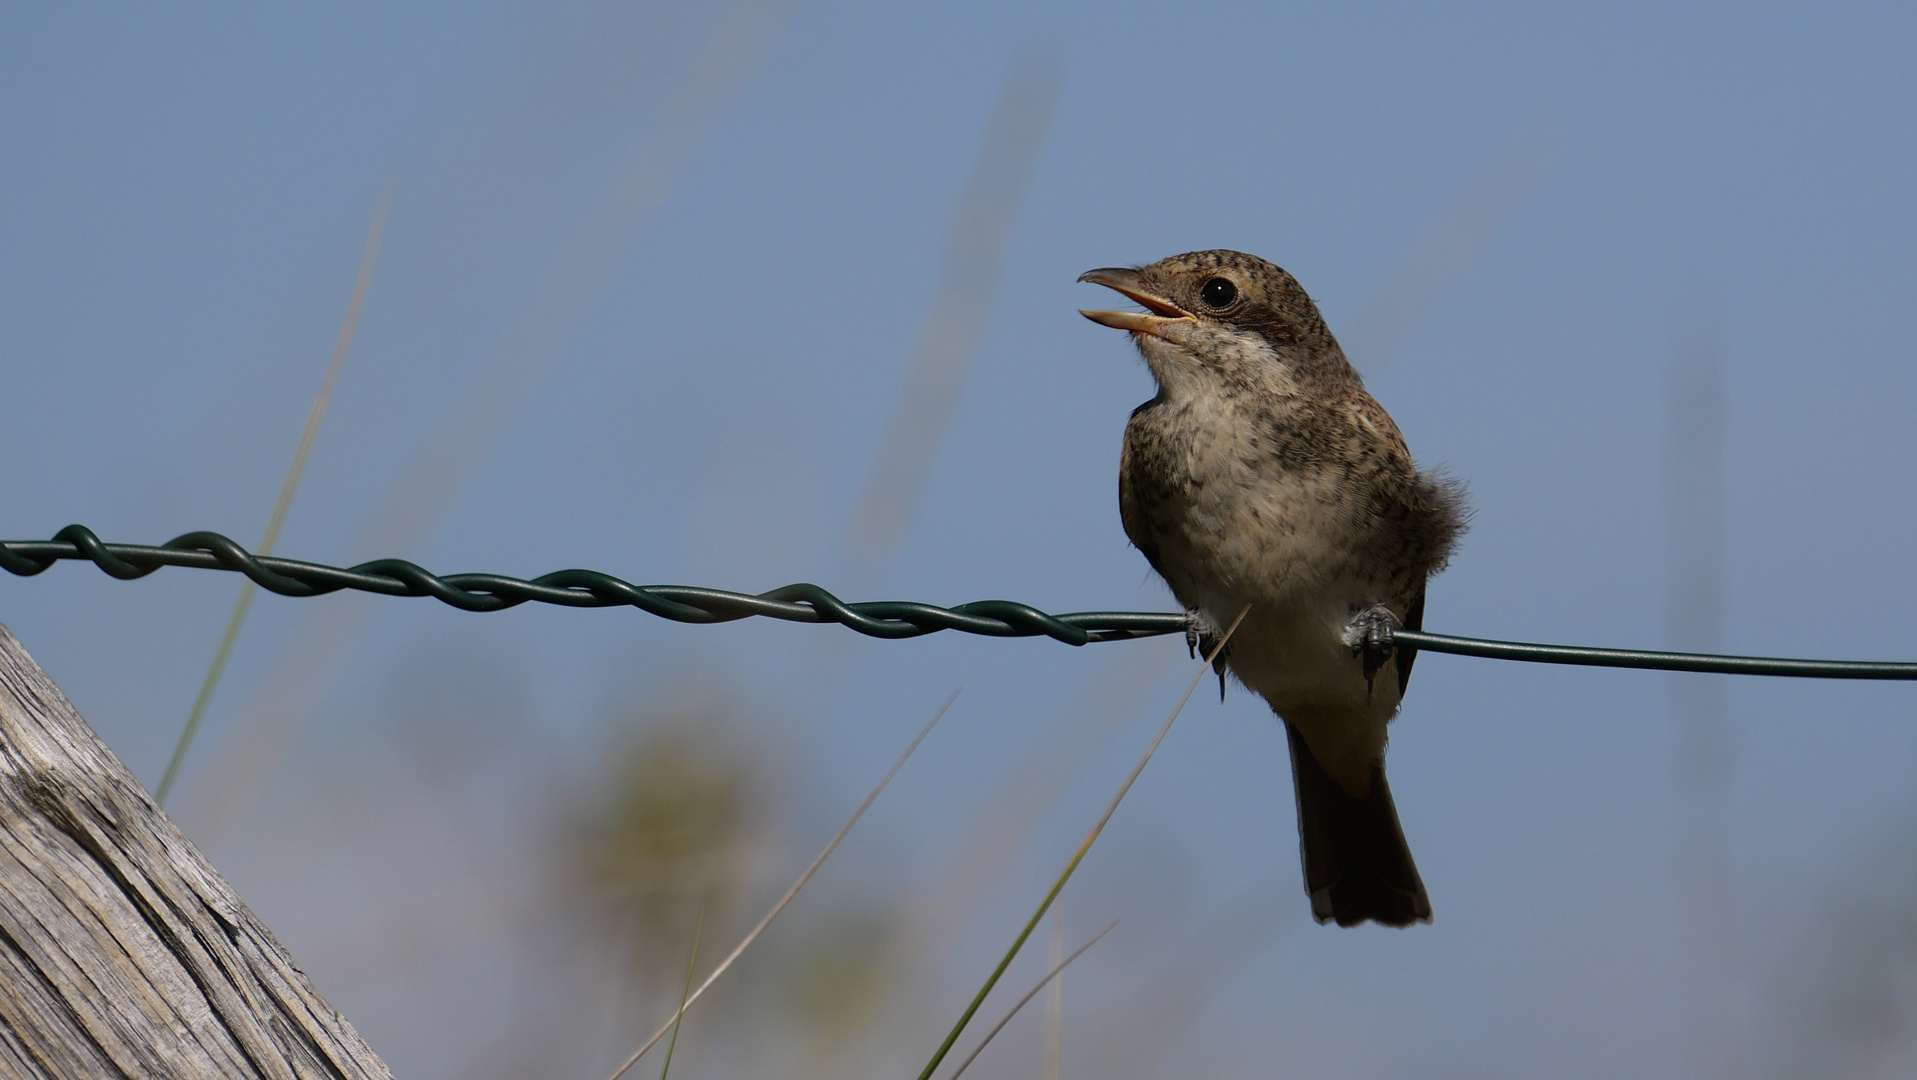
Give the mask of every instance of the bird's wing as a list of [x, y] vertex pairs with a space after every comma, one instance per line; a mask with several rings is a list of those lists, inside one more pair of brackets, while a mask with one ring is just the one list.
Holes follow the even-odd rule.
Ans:
[[1166, 569], [1158, 563], [1158, 537], [1154, 537], [1131, 485], [1131, 468], [1121, 468], [1118, 472], [1118, 515], [1125, 524], [1125, 537], [1131, 538], [1131, 546], [1143, 553], [1145, 559], [1162, 578], [1166, 573]]
[[1152, 568], [1163, 578], [1164, 574], [1159, 558], [1157, 541], [1150, 528], [1147, 517], [1138, 504], [1132, 481], [1129, 452], [1121, 463], [1119, 478], [1119, 498], [1121, 517], [1125, 532], [1132, 543], [1147, 559]]
[[[1401, 644], [1396, 647], [1398, 679], [1400, 686], [1400, 699], [1404, 696], [1417, 654], [1417, 648]], [[1425, 587], [1421, 585], [1409, 607], [1404, 622], [1404, 628], [1413, 631], [1422, 631], [1426, 594]]]

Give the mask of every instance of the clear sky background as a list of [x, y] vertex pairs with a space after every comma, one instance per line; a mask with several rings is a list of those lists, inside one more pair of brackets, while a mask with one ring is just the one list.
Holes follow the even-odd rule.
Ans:
[[[256, 543], [337, 334], [383, 186], [392, 209], [362, 322], [279, 553], [327, 562], [400, 555], [442, 572], [597, 568], [634, 581], [759, 590], [808, 579], [857, 599], [1020, 599], [1054, 611], [1170, 606], [1119, 526], [1113, 481], [1123, 422], [1151, 381], [1126, 341], [1075, 312], [1110, 300], [1078, 273], [1213, 246], [1268, 256], [1304, 282], [1421, 459], [1468, 479], [1477, 516], [1453, 566], [1430, 589], [1430, 630], [1621, 647], [1672, 644], [1671, 384], [1690, 340], [1722, 373], [1724, 648], [1751, 654], [1914, 659], [1917, 281], [1917, 13], [1899, 5], [826, 4], [744, 5], [13, 6], [0, 36], [0, 536], [37, 539], [79, 521], [113, 541], [155, 543], [200, 528]], [[1067, 941], [1124, 920], [1067, 978], [1065, 1075], [1380, 1077], [1909, 1075], [1917, 1057], [1917, 801], [1917, 689], [1746, 678], [1727, 686], [1729, 778], [1716, 805], [1730, 876], [1707, 918], [1684, 916], [1683, 809], [1671, 676], [1425, 657], [1389, 754], [1394, 789], [1437, 919], [1408, 931], [1315, 927], [1300, 886], [1283, 732], [1254, 695], [1199, 693], [1065, 896]], [[695, 686], [768, 778], [751, 888], [775, 896], [954, 687], [961, 700], [819, 881], [819, 902], [879, 911], [938, 880], [1009, 799], [1038, 800], [960, 913], [914, 944], [916, 990], [885, 993], [896, 1020], [832, 1050], [867, 1073], [916, 1072], [1183, 688], [1183, 641], [1091, 645], [941, 636], [895, 644], [782, 622], [689, 628], [629, 611], [462, 613], [430, 601], [260, 598], [181, 785], [179, 819], [391, 1065], [411, 1078], [524, 1074], [530, 1045], [546, 1075], [601, 1076], [657, 1018], [655, 1004], [592, 991], [593, 1023], [551, 1008], [579, 973], [530, 944], [550, 932], [552, 832], [622, 740]], [[238, 590], [232, 577], [173, 569], [131, 584], [76, 564], [0, 584], [0, 615], [142, 780], [156, 784]], [[978, 333], [895, 559], [860, 558], [848, 532], [942, 295]], [[968, 261], [978, 222], [954, 224], [1010, 78], [1039, 138], [995, 258]], [[787, 1070], [767, 996], [737, 995], [702, 1043], [694, 1013], [674, 1073]], [[1023, 1017], [976, 1067], [1035, 1075], [1040, 1020]], [[453, 465], [396, 489], [423, 451]], [[1041, 942], [1009, 980], [1037, 979]]]

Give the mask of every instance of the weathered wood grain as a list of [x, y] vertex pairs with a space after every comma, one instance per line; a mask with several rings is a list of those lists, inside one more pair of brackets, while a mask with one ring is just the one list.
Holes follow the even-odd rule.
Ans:
[[390, 1078], [390, 1072], [342, 1016], [324, 1002], [273, 935], [194, 848], [4, 626], [0, 626], [0, 1075], [37, 1078]]

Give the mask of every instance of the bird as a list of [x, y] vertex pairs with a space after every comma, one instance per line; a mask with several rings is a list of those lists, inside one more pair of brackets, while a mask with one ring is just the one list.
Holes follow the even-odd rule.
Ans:
[[1179, 254], [1144, 266], [1092, 269], [1078, 280], [1113, 289], [1146, 310], [1082, 310], [1091, 321], [1128, 332], [1156, 383], [1157, 393], [1131, 413], [1120, 454], [1119, 501], [1125, 533], [1188, 611], [1193, 641], [1213, 650], [1229, 625], [1237, 628], [1215, 653], [1223, 692], [1224, 672], [1265, 700], [1285, 726], [1291, 760], [1305, 886], [1316, 921], [1352, 927], [1368, 920], [1394, 928], [1432, 921], [1431, 902], [1408, 845], [1384, 772], [1387, 726], [1399, 709], [1417, 653], [1392, 639], [1396, 629], [1422, 629], [1428, 579], [1444, 568], [1470, 517], [1464, 485], [1443, 471], [1418, 467], [1394, 421], [1368, 392], [1309, 295], [1289, 272], [1261, 258], [1229, 249]]

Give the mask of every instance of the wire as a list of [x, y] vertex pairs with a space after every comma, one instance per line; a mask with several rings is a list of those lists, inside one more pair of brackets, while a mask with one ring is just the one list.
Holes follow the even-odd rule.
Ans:
[[[1024, 603], [1002, 600], [977, 601], [950, 608], [905, 601], [847, 603], [817, 585], [798, 583], [758, 594], [676, 585], [637, 586], [608, 574], [587, 570], [563, 570], [528, 580], [493, 574], [436, 575], [407, 560], [383, 559], [343, 568], [285, 558], [256, 556], [231, 539], [209, 530], [186, 533], [160, 546], [106, 544], [83, 525], [69, 525], [48, 541], [0, 541], [0, 568], [19, 576], [34, 576], [61, 560], [89, 561], [117, 580], [139, 579], [165, 566], [237, 571], [268, 591], [287, 596], [310, 597], [351, 589], [392, 596], [431, 597], [465, 611], [500, 611], [531, 601], [580, 608], [631, 606], [663, 618], [686, 623], [723, 623], [758, 616], [808, 623], [836, 623], [871, 637], [901, 640], [947, 630], [997, 637], [1047, 637], [1074, 645], [1194, 631], [1194, 623], [1186, 613], [1097, 611], [1052, 615]], [[1572, 665], [1769, 676], [1917, 681], [1917, 663], [1792, 659], [1612, 649], [1502, 641], [1398, 629], [1392, 640], [1407, 649], [1507, 660]]]
[[1425, 650], [1477, 657], [1582, 666], [1616, 667], [1672, 671], [1770, 676], [1878, 680], [1917, 680], [1917, 663], [1815, 660], [1613, 649], [1529, 643], [1460, 637], [1399, 629], [1392, 637], [1397, 644]]
[[383, 559], [343, 568], [275, 557], [257, 557], [223, 534], [201, 531], [184, 534], [159, 547], [103, 543], [86, 527], [71, 524], [49, 541], [0, 541], [0, 568], [21, 576], [35, 575], [59, 560], [89, 560], [116, 579], [129, 580], [145, 576], [166, 565], [239, 571], [263, 588], [284, 596], [309, 597], [350, 589], [396, 596], [429, 596], [466, 611], [498, 611], [530, 601], [585, 608], [632, 606], [661, 617], [687, 623], [719, 623], [757, 616], [812, 623], [838, 623], [871, 637], [912, 638], [948, 629], [990, 636], [1015, 637], [1048, 636], [1072, 645], [1184, 631], [1188, 621], [1182, 613], [1084, 612], [1054, 616], [1017, 601], [987, 600], [946, 608], [916, 602], [873, 602], [848, 604], [816, 584], [794, 584], [757, 595], [690, 586], [637, 586], [613, 576], [589, 570], [564, 570], [527, 580], [492, 574], [436, 575], [406, 560]]

